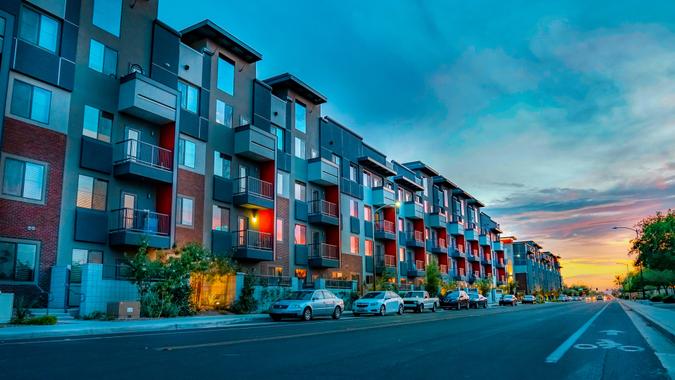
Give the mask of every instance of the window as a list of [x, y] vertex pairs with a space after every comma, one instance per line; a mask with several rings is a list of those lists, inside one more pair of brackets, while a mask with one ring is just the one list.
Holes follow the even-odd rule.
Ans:
[[267, 267], [268, 273], [269, 276], [279, 277], [283, 276], [283, 268], [281, 267]]
[[222, 56], [218, 56], [217, 88], [223, 91], [231, 95], [234, 95], [234, 80], [235, 70], [234, 63], [230, 61]]
[[51, 91], [17, 80], [15, 80], [13, 90], [10, 112], [17, 116], [29, 119], [46, 124], [49, 122], [49, 117], [51, 101]]
[[294, 195], [296, 200], [302, 201], [306, 201], [306, 185], [300, 182], [296, 182], [295, 185]]
[[103, 252], [99, 250], [74, 249], [72, 251], [71, 263], [74, 265], [82, 265], [90, 263], [103, 264]]
[[358, 201], [354, 200], [355, 199], [350, 199], [350, 216], [353, 217], [358, 218], [359, 214], [358, 209]]
[[301, 103], [296, 101], [295, 104], [295, 128], [299, 131], [305, 133], [306, 133], [306, 107]]
[[177, 210], [178, 224], [184, 226], [193, 226], [193, 199], [185, 197], [179, 196], [177, 200]]
[[76, 205], [77, 207], [97, 210], [106, 211], [107, 187], [108, 183], [109, 182], [85, 175], [79, 175]]
[[371, 174], [368, 172], [364, 170], [363, 173], [363, 186], [368, 187], [372, 187], [371, 178]]
[[368, 256], [372, 256], [373, 254], [373, 241], [371, 240], [365, 240], [365, 255]]
[[285, 141], [285, 131], [283, 128], [277, 127], [272, 126], [272, 133], [276, 135], [277, 141], [277, 148], [278, 150], [283, 152], [284, 151]]
[[196, 146], [194, 142], [181, 138], [179, 140], [179, 164], [186, 167], [194, 169], [196, 166]]
[[358, 169], [355, 165], [351, 164], [350, 163], [349, 174], [350, 175], [349, 177], [351, 181], [356, 182], [357, 182], [358, 174]]
[[350, 253], [355, 254], [359, 254], [359, 237], [357, 236], [352, 235], [351, 237], [350, 235]]
[[299, 158], [304, 159], [306, 158], [306, 147], [304, 139], [298, 138], [300, 137], [295, 137], [295, 153], [294, 151], [295, 156]]
[[367, 221], [372, 221], [372, 208], [369, 206], [364, 206], [364, 220]]
[[117, 72], [117, 60], [118, 54], [116, 50], [112, 49], [93, 39], [90, 40], [89, 61], [89, 68], [90, 68], [106, 75], [116, 76]]
[[212, 220], [212, 230], [219, 231], [229, 232], [230, 209], [224, 208], [217, 205], [213, 205]]
[[229, 128], [232, 128], [233, 118], [233, 110], [231, 106], [223, 101], [217, 98], [216, 103], [216, 123], [223, 125]]
[[294, 236], [294, 243], [298, 245], [305, 245], [306, 243], [306, 225], [297, 224], [295, 225]]
[[214, 175], [216, 175], [225, 178], [230, 178], [231, 168], [231, 161], [230, 157], [218, 151], [214, 151]]
[[23, 243], [4, 241], [0, 241], [0, 281], [6, 281], [27, 282], [35, 280], [37, 257], [37, 244], [31, 243]]
[[92, 24], [118, 37], [120, 36], [120, 29], [122, 5], [122, 0], [94, 0]]
[[277, 194], [286, 198], [290, 197], [289, 196], [289, 173], [278, 171], [277, 174]]
[[331, 161], [337, 165], [339, 168], [340, 164], [340, 157], [334, 154], [331, 154]]
[[306, 279], [307, 274], [307, 270], [305, 269], [295, 269], [295, 276], [299, 279], [303, 280]]
[[184, 82], [180, 81], [178, 83], [178, 91], [180, 92], [181, 100], [181, 108], [187, 111], [194, 113], [198, 113], [199, 97], [199, 89], [196, 87]]
[[4, 161], [3, 173], [2, 194], [31, 200], [44, 201], [44, 190], [46, 169], [45, 165], [7, 157]]
[[399, 260], [400, 262], [404, 262], [405, 260], [405, 248], [399, 248]]
[[58, 20], [29, 8], [23, 7], [21, 11], [19, 30], [19, 37], [28, 42], [43, 48], [55, 54], [59, 45], [60, 27], [60, 23]]
[[382, 187], [383, 182], [382, 177], [381, 177], [377, 175], [373, 175], [372, 178], [372, 186], [373, 188]]
[[83, 131], [83, 135], [106, 142], [110, 142], [110, 138], [113, 121], [113, 116], [111, 113], [105, 112], [91, 106], [85, 105], [84, 108]]
[[399, 232], [403, 232], [404, 230], [404, 223], [402, 218], [399, 218], [398, 221], [398, 228]]
[[283, 220], [284, 219], [278, 218], [276, 220], [276, 240], [279, 242], [283, 242], [284, 231], [284, 227]]

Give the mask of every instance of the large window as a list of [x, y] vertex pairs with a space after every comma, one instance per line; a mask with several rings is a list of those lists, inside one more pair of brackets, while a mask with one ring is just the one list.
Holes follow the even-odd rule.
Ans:
[[87, 105], [84, 106], [83, 131], [83, 135], [106, 142], [110, 142], [110, 138], [113, 121], [113, 114], [109, 113]]
[[177, 201], [177, 210], [178, 224], [184, 226], [193, 226], [193, 199], [181, 196], [178, 196]]
[[196, 87], [185, 82], [179, 81], [178, 84], [178, 90], [181, 96], [181, 108], [187, 111], [194, 113], [198, 113], [199, 97], [199, 89]]
[[350, 253], [355, 254], [359, 254], [359, 237], [357, 236], [352, 235], [351, 237], [350, 235]]
[[373, 240], [369, 240], [367, 239], [364, 241], [365, 245], [365, 255], [368, 256], [372, 256], [373, 254]]
[[79, 175], [76, 205], [81, 208], [85, 208], [106, 211], [107, 188], [108, 182], [100, 179], [84, 175]]
[[349, 177], [351, 181], [356, 182], [357, 182], [358, 174], [358, 169], [356, 165], [350, 164], [349, 169]]
[[358, 201], [354, 200], [355, 199], [350, 199], [350, 216], [353, 217], [358, 218], [359, 214]]
[[304, 139], [297, 137], [295, 137], [295, 150], [294, 155], [299, 158], [304, 159], [306, 158], [306, 144]]
[[180, 138], [179, 141], [179, 164], [186, 167], [194, 169], [196, 166], [196, 144], [192, 141]]
[[219, 99], [216, 99], [216, 123], [223, 125], [229, 128], [232, 128], [233, 118], [233, 109], [230, 105]]
[[234, 96], [234, 82], [235, 68], [234, 63], [222, 56], [218, 56], [218, 61], [217, 86], [218, 89], [227, 93]]
[[88, 67], [103, 74], [114, 76], [117, 74], [117, 60], [118, 54], [116, 50], [112, 49], [93, 39], [90, 40], [89, 61]]
[[228, 208], [224, 208], [217, 205], [213, 205], [212, 220], [212, 230], [229, 232], [229, 227], [230, 211]]
[[35, 86], [29, 84], [15, 79], [13, 89], [10, 112], [17, 116], [33, 120], [41, 123], [48, 124], [51, 104], [51, 91]]
[[59, 44], [60, 28], [60, 22], [54, 18], [38, 12], [32, 8], [23, 7], [21, 10], [19, 30], [19, 37], [24, 40], [47, 50], [56, 54]]
[[364, 220], [367, 221], [372, 221], [372, 208], [369, 206], [364, 206]]
[[306, 201], [306, 185], [303, 183], [299, 182], [295, 182], [294, 195], [295, 199], [301, 201]]
[[295, 102], [295, 128], [299, 131], [305, 133], [306, 133], [306, 108], [303, 104], [299, 102]]
[[216, 175], [225, 178], [230, 178], [231, 168], [231, 161], [230, 157], [218, 151], [214, 151], [214, 175]]
[[2, 194], [15, 197], [38, 201], [44, 201], [44, 193], [46, 169], [46, 165], [13, 158], [7, 157], [4, 160], [2, 188]]
[[103, 264], [103, 252], [99, 250], [78, 249], [76, 248], [72, 250], [71, 264], [76, 265], [82, 265], [90, 263]]
[[289, 183], [290, 179], [289, 177], [289, 173], [278, 171], [277, 174], [277, 194], [286, 198], [290, 197], [289, 196]]
[[297, 224], [295, 225], [294, 234], [294, 243], [298, 245], [306, 245], [306, 225]]
[[118, 37], [120, 36], [120, 29], [122, 5], [122, 0], [94, 0], [92, 24]]
[[35, 280], [35, 274], [37, 270], [37, 244], [31, 243], [22, 243], [10, 241], [0, 241], [0, 281], [30, 282]]

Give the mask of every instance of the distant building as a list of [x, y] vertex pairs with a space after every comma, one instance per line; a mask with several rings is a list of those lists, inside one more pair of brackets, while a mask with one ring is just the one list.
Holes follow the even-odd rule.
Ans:
[[542, 251], [542, 246], [533, 241], [513, 242], [513, 264], [514, 278], [517, 283], [517, 291], [530, 294], [535, 291], [544, 292], [559, 290], [562, 285], [562, 278], [560, 274], [560, 270], [559, 257], [547, 251]]

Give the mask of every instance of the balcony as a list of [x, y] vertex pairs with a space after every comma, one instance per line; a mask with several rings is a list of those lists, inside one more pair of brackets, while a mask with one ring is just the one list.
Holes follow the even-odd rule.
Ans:
[[474, 262], [478, 262], [480, 261], [480, 257], [478, 251], [479, 250], [473, 250], [469, 252], [467, 256], [468, 260]]
[[276, 140], [275, 136], [252, 125], [243, 125], [235, 128], [234, 145], [234, 153], [241, 156], [246, 157], [255, 161], [274, 161], [276, 153]]
[[445, 239], [440, 238], [436, 241], [431, 241], [430, 244], [429, 251], [436, 254], [446, 254], [448, 253], [448, 249], [447, 244]]
[[408, 267], [407, 274], [408, 277], [424, 277], [425, 275], [425, 265], [424, 261], [420, 260], [416, 260], [414, 265], [412, 264]]
[[232, 181], [226, 178], [214, 174], [213, 179], [213, 199], [217, 201], [231, 203], [232, 201]]
[[396, 198], [394, 191], [388, 188], [384, 187], [376, 187], [372, 189], [372, 199], [373, 205], [377, 206], [390, 205], [395, 204]]
[[309, 266], [313, 268], [338, 268], [340, 264], [340, 260], [338, 247], [334, 245], [323, 243], [316, 244], [312, 244], [308, 245], [309, 253]]
[[109, 240], [110, 246], [140, 246], [145, 241], [149, 247], [154, 248], [165, 249], [170, 247], [170, 219], [169, 215], [158, 213], [152, 211], [124, 208], [113, 210], [110, 220]]
[[496, 266], [499, 268], [505, 268], [505, 263], [503, 259], [499, 259], [498, 261], [497, 259]]
[[444, 264], [440, 264], [439, 269], [440, 269], [440, 273], [446, 275], [448, 274], [448, 266]]
[[451, 222], [450, 220], [448, 224], [449, 233], [453, 235], [464, 235], [465, 230], [464, 229], [464, 225], [463, 225], [461, 216], [455, 215], [454, 216], [453, 214]]
[[232, 181], [233, 203], [238, 206], [247, 208], [258, 209], [272, 209], [274, 206], [274, 189], [273, 184], [254, 177], [247, 176], [236, 178]]
[[309, 208], [308, 219], [309, 223], [327, 225], [335, 226], [339, 226], [338, 211], [337, 204], [323, 200], [314, 200], [309, 203]]
[[104, 211], [86, 208], [75, 207], [75, 233], [74, 240], [78, 241], [105, 244], [107, 240], [108, 218], [108, 213]]
[[169, 184], [173, 183], [173, 155], [171, 150], [159, 147], [148, 143], [133, 139], [127, 139], [119, 142], [115, 144], [115, 150], [114, 173], [116, 177], [125, 178], [131, 178]]
[[339, 183], [339, 169], [336, 164], [321, 157], [308, 160], [307, 177], [307, 181], [324, 186], [337, 186]]
[[491, 242], [487, 235], [482, 234], [480, 235], [479, 236], [479, 245], [484, 246], [491, 246]]
[[429, 224], [428, 226], [432, 228], [447, 228], [447, 218], [445, 214], [437, 211], [430, 214], [428, 220]]
[[492, 243], [492, 249], [495, 251], [502, 251], [504, 250], [504, 246], [502, 242], [500, 241], [495, 241], [493, 242]]
[[464, 253], [463, 249], [455, 248], [453, 247], [449, 249], [449, 254], [451, 257], [458, 258], [462, 258], [464, 257]]
[[407, 201], [402, 204], [401, 209], [401, 216], [405, 218], [412, 219], [423, 219], [424, 215], [424, 208], [422, 204], [411, 201]]
[[113, 147], [110, 143], [91, 138], [83, 135], [81, 139], [80, 160], [80, 167], [108, 174], [112, 173], [113, 151]]
[[270, 261], [274, 260], [272, 234], [253, 230], [241, 230], [232, 232], [232, 238], [234, 242], [233, 247], [234, 251], [232, 257], [235, 259], [246, 261]]
[[465, 240], [472, 241], [478, 241], [478, 232], [475, 223], [469, 223], [467, 227], [464, 231]]
[[170, 88], [139, 73], [133, 73], [121, 78], [120, 83], [118, 109], [120, 111], [150, 122], [158, 124], [164, 124], [176, 121], [176, 110], [178, 95], [177, 90]]
[[422, 231], [407, 231], [406, 234], [406, 246], [416, 248], [423, 248], [424, 246], [424, 235]]
[[374, 231], [374, 239], [392, 240], [396, 240], [395, 224], [390, 221], [384, 220], [375, 222]]

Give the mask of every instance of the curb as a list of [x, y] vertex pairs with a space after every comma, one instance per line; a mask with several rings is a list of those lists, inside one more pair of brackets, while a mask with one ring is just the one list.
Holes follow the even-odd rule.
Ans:
[[675, 333], [669, 330], [662, 325], [651, 318], [647, 315], [636, 308], [630, 307], [632, 306], [624, 301], [619, 301], [623, 306], [634, 312], [644, 320], [652, 327], [659, 331], [662, 335], [675, 344]]

